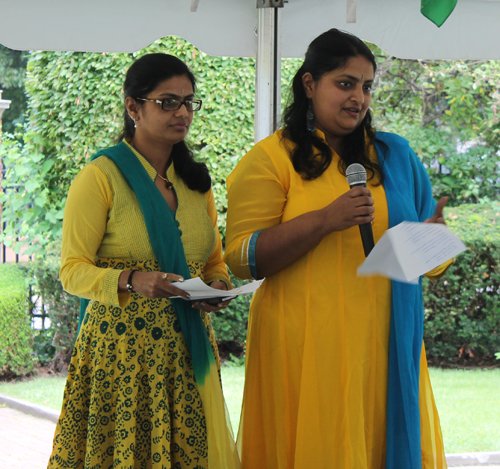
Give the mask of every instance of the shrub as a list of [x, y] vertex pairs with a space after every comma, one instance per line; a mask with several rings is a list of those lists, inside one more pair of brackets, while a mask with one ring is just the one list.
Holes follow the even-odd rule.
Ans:
[[53, 347], [54, 332], [55, 331], [51, 328], [40, 331], [34, 335], [33, 343], [33, 351], [37, 359], [41, 366], [45, 366], [51, 363], [54, 358], [56, 354], [56, 350], [54, 346]]
[[22, 272], [13, 264], [0, 264], [0, 375], [11, 375], [22, 376], [32, 371], [35, 361], [32, 351], [33, 334], [31, 328], [30, 317], [27, 312], [28, 308], [25, 279]]
[[[248, 316], [251, 299], [251, 295], [242, 295], [233, 300], [226, 309], [212, 314], [212, 323], [214, 330], [215, 336], [218, 342], [235, 342], [240, 345], [244, 345], [246, 341], [247, 328], [248, 322]], [[234, 277], [231, 273], [231, 282], [235, 288], [247, 282]]]
[[[54, 242], [47, 245], [46, 255], [35, 260], [31, 266], [32, 275], [35, 279], [37, 288], [42, 297], [42, 302], [51, 322], [51, 330], [53, 334], [52, 345], [55, 349], [54, 365], [57, 371], [61, 370], [65, 365], [69, 364], [77, 332], [80, 299], [64, 291], [59, 278], [60, 262], [60, 242]], [[53, 352], [48, 342], [48, 337], [44, 336], [37, 339], [37, 346], [42, 356], [42, 360], [48, 361]]]
[[443, 278], [437, 281], [424, 281], [425, 328], [424, 337], [428, 356], [451, 360], [459, 356], [476, 355], [492, 358], [500, 349], [500, 203], [464, 205], [447, 210], [448, 227], [457, 234], [467, 246], [468, 250], [460, 255]]

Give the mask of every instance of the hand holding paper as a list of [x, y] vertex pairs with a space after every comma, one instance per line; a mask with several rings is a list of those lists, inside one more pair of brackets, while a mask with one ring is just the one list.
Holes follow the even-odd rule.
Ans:
[[464, 251], [467, 250], [462, 241], [443, 224], [404, 222], [386, 231], [364, 262], [358, 269], [358, 276], [380, 275], [404, 282], [413, 283], [418, 283], [419, 277]]
[[[264, 279], [258, 281], [254, 281], [237, 288], [228, 291], [224, 290], [215, 289], [207, 285], [198, 277], [189, 279], [181, 283], [177, 282], [174, 283], [176, 287], [189, 293], [192, 301], [199, 301], [214, 298], [222, 298], [221, 301], [225, 301], [236, 297], [243, 294], [252, 293], [258, 289], [262, 283]], [[178, 299], [182, 297], [174, 297]]]

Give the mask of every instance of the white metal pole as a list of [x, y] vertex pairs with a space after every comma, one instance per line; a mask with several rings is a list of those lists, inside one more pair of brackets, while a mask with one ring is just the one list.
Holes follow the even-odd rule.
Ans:
[[257, 32], [258, 36], [258, 43], [256, 64], [255, 109], [255, 143], [272, 134], [280, 122], [281, 106], [281, 66], [280, 43], [280, 9], [275, 7], [260, 7], [258, 10], [259, 16]]

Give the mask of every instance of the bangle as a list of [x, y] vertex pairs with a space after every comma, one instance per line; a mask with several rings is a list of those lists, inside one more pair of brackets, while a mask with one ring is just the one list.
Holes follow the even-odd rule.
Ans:
[[133, 289], [132, 282], [132, 278], [133, 274], [137, 271], [133, 270], [130, 273], [128, 278], [126, 287], [128, 292], [131, 293], [135, 293], [135, 290]]

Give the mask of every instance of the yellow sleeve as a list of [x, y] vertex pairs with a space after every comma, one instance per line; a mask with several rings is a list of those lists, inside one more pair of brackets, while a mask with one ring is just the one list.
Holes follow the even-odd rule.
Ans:
[[113, 196], [106, 177], [99, 168], [91, 164], [83, 169], [72, 184], [69, 191], [64, 214], [63, 227], [60, 276], [64, 289], [75, 296], [107, 303], [124, 308], [129, 299], [129, 293], [118, 293], [118, 279], [122, 270], [100, 268], [95, 265], [96, 254], [106, 232], [108, 212], [113, 200]]
[[425, 276], [431, 280], [437, 280], [441, 278], [445, 274], [448, 269], [454, 262], [454, 258], [449, 260], [438, 266], [432, 270], [426, 273]]
[[240, 161], [235, 169], [227, 179], [228, 193], [228, 207], [226, 231], [226, 243], [225, 262], [236, 277], [247, 279], [252, 278], [251, 268], [254, 264], [254, 253], [256, 236], [252, 237], [253, 234], [280, 224], [288, 192], [287, 184], [283, 180], [278, 169], [264, 148], [257, 145]]
[[207, 192], [207, 210], [213, 226], [214, 228], [216, 240], [215, 247], [204, 268], [204, 277], [205, 283], [209, 284], [215, 281], [219, 280], [225, 283], [229, 291], [232, 287], [225, 263], [224, 262], [222, 250], [222, 243], [218, 227], [217, 212], [212, 189]]

